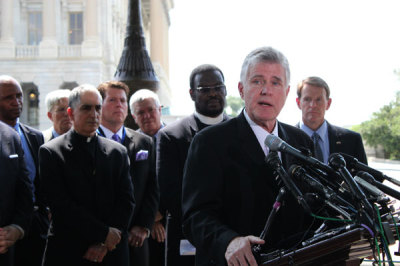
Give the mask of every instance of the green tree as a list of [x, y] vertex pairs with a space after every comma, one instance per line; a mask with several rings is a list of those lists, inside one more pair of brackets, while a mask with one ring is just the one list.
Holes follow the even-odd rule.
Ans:
[[234, 96], [228, 96], [226, 97], [227, 105], [226, 110], [227, 114], [233, 117], [236, 117], [242, 109], [244, 106], [244, 102], [240, 97]]
[[371, 120], [362, 123], [360, 127], [361, 134], [366, 141], [368, 145], [375, 147], [382, 144], [385, 154], [385, 158], [396, 159], [400, 159], [400, 92], [397, 92], [396, 99], [387, 105], [383, 106], [378, 112], [373, 113]]

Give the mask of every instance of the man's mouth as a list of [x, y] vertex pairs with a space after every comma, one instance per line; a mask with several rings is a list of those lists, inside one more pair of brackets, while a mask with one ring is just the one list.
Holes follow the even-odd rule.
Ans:
[[267, 102], [259, 102], [259, 105], [268, 106], [268, 107], [272, 107], [272, 104], [271, 104]]

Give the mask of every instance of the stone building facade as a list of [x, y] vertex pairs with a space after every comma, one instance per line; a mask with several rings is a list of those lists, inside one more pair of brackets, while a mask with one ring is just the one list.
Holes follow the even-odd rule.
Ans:
[[[71, 89], [80, 84], [88, 83], [96, 86], [101, 82], [113, 79], [114, 74], [122, 52], [126, 28], [128, 4], [129, 0], [0, 0], [0, 74], [12, 75], [22, 84], [24, 95], [24, 106], [21, 121], [42, 130], [52, 126], [47, 117], [45, 98], [48, 92], [62, 88]], [[173, 0], [142, 0], [142, 13], [146, 44], [155, 70], [160, 81], [158, 93], [163, 106], [170, 106], [171, 93], [168, 78], [169, 72], [169, 47], [168, 32], [170, 23], [169, 12], [173, 7]]]

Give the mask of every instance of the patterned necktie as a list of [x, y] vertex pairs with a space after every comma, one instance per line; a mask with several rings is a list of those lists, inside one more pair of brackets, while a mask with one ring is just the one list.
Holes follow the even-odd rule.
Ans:
[[119, 144], [120, 142], [120, 136], [119, 138], [118, 134], [114, 134], [113, 136], [112, 134], [112, 138], [113, 140], [118, 142]]
[[312, 135], [312, 139], [314, 143], [315, 155], [318, 160], [322, 162], [324, 162], [322, 150], [320, 145], [319, 140], [321, 139], [318, 133], [316, 132], [315, 131]]

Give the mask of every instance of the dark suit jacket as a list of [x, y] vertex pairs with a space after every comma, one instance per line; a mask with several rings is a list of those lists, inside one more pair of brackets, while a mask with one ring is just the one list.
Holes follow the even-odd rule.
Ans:
[[[329, 145], [330, 154], [335, 153], [344, 153], [349, 155], [355, 158], [362, 163], [367, 164], [367, 157], [364, 148], [361, 136], [359, 133], [343, 128], [336, 126], [332, 125], [327, 122], [328, 133]], [[300, 128], [300, 123], [296, 123], [296, 127]]]
[[332, 125], [329, 123], [327, 123], [328, 127], [328, 133], [329, 141], [330, 153], [339, 153], [339, 152], [347, 154], [358, 159], [361, 163], [367, 164], [367, 159], [362, 140], [361, 136], [359, 133], [343, 128]]
[[[157, 151], [157, 163], [156, 168], [160, 191], [160, 209], [164, 211], [166, 210], [179, 220], [181, 219], [181, 194], [183, 171], [187, 156], [188, 149], [193, 138], [198, 132], [206, 126], [199, 121], [193, 114], [180, 120], [166, 126], [159, 131]], [[224, 115], [224, 121], [229, 120], [228, 116]]]
[[[239, 116], [219, 125], [205, 129], [197, 134], [190, 147], [184, 173], [182, 206], [183, 212], [183, 232], [196, 248], [196, 265], [226, 265], [224, 255], [229, 242], [234, 238], [238, 236], [254, 235], [259, 236], [262, 231], [282, 183], [265, 163], [265, 155], [255, 135], [246, 120], [242, 112]], [[285, 195], [285, 203], [281, 207], [267, 236], [266, 247], [270, 249], [289, 248], [293, 243], [289, 238], [304, 230], [312, 222], [289, 192]], [[312, 141], [304, 132], [292, 126], [279, 123], [278, 131], [280, 137], [293, 147], [313, 149]], [[284, 168], [288, 168], [296, 159], [288, 154], [282, 153], [282, 161]]]
[[[130, 173], [133, 183], [136, 206], [132, 218], [131, 226], [138, 225], [147, 228], [151, 230], [153, 225], [156, 213], [158, 209], [159, 197], [159, 191], [155, 171], [155, 150], [153, 146], [152, 139], [129, 128], [125, 128], [126, 134], [123, 144], [127, 149], [130, 160]], [[148, 158], [144, 160], [136, 160], [136, 155], [140, 150], [148, 151]]]
[[91, 169], [85, 162], [81, 140], [76, 132], [71, 130], [65, 134], [43, 145], [40, 149], [39, 155], [40, 161], [40, 173], [43, 181], [44, 191], [49, 200], [50, 206], [52, 211], [54, 235], [49, 240], [46, 258], [50, 265], [84, 265], [85, 261], [82, 257], [90, 245], [98, 244], [105, 241], [109, 227], [118, 228], [123, 234], [123, 238], [114, 251], [108, 252], [102, 265], [128, 265], [128, 257], [127, 232], [134, 206], [132, 182], [129, 173], [129, 161], [125, 147], [113, 141], [100, 137], [95, 137], [95, 159]]
[[[24, 154], [21, 145], [20, 139], [17, 133], [9, 126], [0, 121], [0, 206], [0, 228], [12, 224], [19, 225], [26, 233], [30, 224], [33, 208], [32, 185], [30, 181], [24, 159]], [[9, 256], [11, 256], [9, 252], [0, 256], [0, 265], [12, 265]]]
[[[179, 254], [179, 241], [184, 238], [181, 227], [182, 215], [181, 207], [182, 195], [182, 185], [183, 171], [186, 160], [188, 150], [193, 137], [201, 130], [208, 126], [200, 122], [193, 114], [180, 120], [170, 124], [160, 130], [158, 135], [157, 156], [157, 164], [156, 168], [160, 191], [160, 211], [164, 216], [166, 210], [171, 216], [167, 218], [167, 254], [168, 265], [190, 265], [190, 262], [177, 261]], [[224, 113], [224, 120], [230, 119]]]

